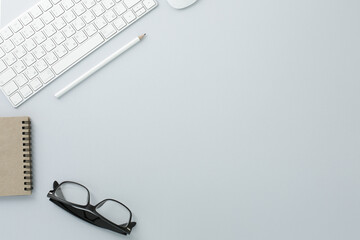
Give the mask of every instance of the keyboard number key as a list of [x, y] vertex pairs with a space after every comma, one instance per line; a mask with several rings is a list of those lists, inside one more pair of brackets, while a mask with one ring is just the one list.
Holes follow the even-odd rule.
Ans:
[[23, 100], [19, 93], [15, 93], [14, 95], [10, 97], [10, 99], [13, 104], [14, 105], [16, 106], [17, 105], [23, 101]]
[[30, 14], [34, 17], [32, 18], [36, 18], [38, 17], [42, 14], [42, 10], [38, 7], [40, 6], [36, 6], [34, 7], [30, 10]]
[[32, 17], [28, 14], [30, 13], [24, 13], [20, 18], [20, 20], [25, 26], [29, 24], [32, 20]]
[[46, 11], [52, 7], [52, 5], [50, 1], [48, 0], [44, 0], [42, 1], [41, 1], [40, 6], [44, 12], [45, 11]]
[[25, 98], [26, 98], [32, 94], [32, 91], [28, 85], [27, 85], [22, 88], [20, 90], [21, 95]]
[[19, 30], [23, 28], [22, 24], [17, 20], [16, 20], [12, 22], [10, 28], [11, 26], [11, 28], [15, 33], [19, 31]]

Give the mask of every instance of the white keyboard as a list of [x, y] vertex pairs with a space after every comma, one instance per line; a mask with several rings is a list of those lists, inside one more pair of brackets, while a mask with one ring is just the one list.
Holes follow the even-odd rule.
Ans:
[[157, 2], [153, 0], [42, 0], [5, 27], [0, 30], [0, 88], [13, 106], [18, 107], [32, 96], [58, 77], [68, 69], [120, 32], [157, 6]]

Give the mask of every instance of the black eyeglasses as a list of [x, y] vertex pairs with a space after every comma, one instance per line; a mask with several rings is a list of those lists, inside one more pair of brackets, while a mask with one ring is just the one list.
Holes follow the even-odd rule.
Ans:
[[90, 194], [88, 189], [84, 186], [76, 182], [66, 181], [60, 184], [56, 181], [53, 182], [53, 190], [50, 190], [47, 196], [49, 200], [70, 213], [94, 225], [125, 235], [130, 234], [132, 229], [136, 224], [136, 222], [131, 222], [132, 214], [129, 208], [123, 204], [113, 199], [106, 199], [94, 206], [90, 204]]

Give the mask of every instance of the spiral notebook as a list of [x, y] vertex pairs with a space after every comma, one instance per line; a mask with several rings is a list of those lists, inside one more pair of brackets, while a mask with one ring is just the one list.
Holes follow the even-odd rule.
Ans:
[[10, 117], [8, 118], [0, 118], [0, 196], [25, 195], [30, 195], [32, 190], [31, 154], [31, 123], [29, 117]]

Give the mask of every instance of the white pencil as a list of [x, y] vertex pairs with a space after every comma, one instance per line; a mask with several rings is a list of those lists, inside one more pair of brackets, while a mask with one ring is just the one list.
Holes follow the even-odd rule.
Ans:
[[55, 97], [59, 98], [75, 87], [90, 76], [113, 60], [126, 51], [138, 43], [143, 39], [146, 34], [137, 37], [124, 46], [108, 57], [91, 69], [87, 72], [71, 83], [59, 91], [55, 94]]

